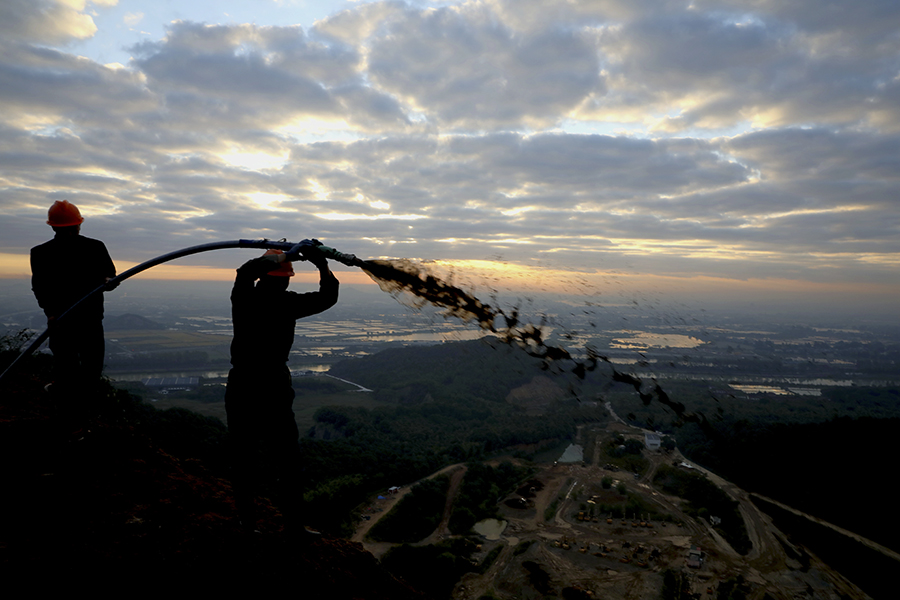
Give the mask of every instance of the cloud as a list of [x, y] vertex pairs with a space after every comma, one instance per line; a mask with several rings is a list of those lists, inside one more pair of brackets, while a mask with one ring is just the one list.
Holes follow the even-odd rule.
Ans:
[[[93, 36], [97, 29], [90, 15], [84, 13], [87, 2], [80, 0], [4, 0], [0, 5], [0, 35], [5, 43], [15, 42], [66, 43], [73, 40], [89, 38]], [[115, 5], [117, 0], [101, 0], [93, 4], [109, 6]]]
[[425, 112], [441, 126], [473, 129], [525, 125], [538, 126], [556, 123], [591, 93], [603, 89], [596, 53], [589, 40], [577, 32], [569, 30], [553, 30], [520, 37], [496, 20], [481, 7], [457, 9], [445, 8], [428, 11], [404, 13], [403, 18], [393, 20], [383, 33], [376, 32], [369, 43], [368, 68], [372, 81], [418, 110]]
[[145, 88], [142, 74], [122, 69], [111, 68], [54, 49], [32, 46], [6, 46], [4, 60], [0, 64], [0, 98], [4, 111], [4, 122], [29, 127], [36, 126], [53, 126], [74, 121], [87, 125], [105, 122], [155, 109], [157, 105], [156, 97]]
[[312, 31], [317, 35], [327, 39], [341, 42], [349, 46], [358, 46], [377, 31], [385, 28], [403, 18], [408, 13], [416, 12], [404, 2], [392, 1], [374, 2], [362, 4], [357, 7], [339, 12], [315, 23]]
[[[164, 37], [132, 47], [133, 59], [126, 68], [110, 68], [71, 53], [64, 45], [83, 34], [85, 4], [8, 4], [19, 8], [15, 32], [4, 22], [0, 75], [0, 204], [5, 225], [0, 252], [22, 252], [47, 236], [46, 209], [56, 199], [69, 198], [86, 214], [85, 233], [105, 240], [114, 254], [134, 263], [176, 248], [220, 239], [319, 237], [331, 245], [361, 255], [485, 260], [499, 255], [516, 264], [551, 264], [583, 273], [602, 268], [730, 278], [783, 277], [897, 282], [900, 156], [900, 53], [889, 23], [898, 11], [876, 1], [855, 12], [839, 4], [752, 2], [513, 2], [497, 1], [425, 7], [392, 1], [362, 4], [317, 22], [314, 27], [173, 22]], [[232, 255], [203, 257], [218, 267], [234, 266]]]
[[140, 12], [130, 12], [125, 14], [123, 18], [123, 22], [130, 27], [133, 27], [139, 24], [144, 18], [144, 13]]
[[388, 125], [406, 125], [407, 119], [396, 99], [366, 85], [360, 73], [360, 56], [351, 49], [309, 41], [300, 27], [260, 27], [252, 25], [216, 26], [178, 21], [170, 27], [164, 40], [139, 44], [133, 48], [135, 67], [145, 74], [154, 90], [163, 95], [167, 122], [193, 123], [192, 128], [227, 131], [251, 128], [278, 129], [306, 119], [330, 119], [345, 123], [345, 127], [378, 128]]
[[757, 127], [778, 127], [796, 124], [827, 123], [840, 124], [896, 122], [896, 105], [889, 102], [890, 92], [883, 83], [894, 79], [899, 68], [900, 42], [882, 22], [888, 9], [880, 2], [858, 14], [853, 6], [831, 2], [825, 11], [827, 18], [810, 17], [823, 12], [820, 5], [797, 3], [801, 9], [780, 10], [784, 3], [696, 2], [694, 10], [667, 8], [600, 21], [595, 28], [608, 90], [607, 94], [593, 97], [580, 109], [579, 118], [640, 121], [664, 131], [682, 131], [692, 127], [713, 129], [730, 127], [745, 122]]

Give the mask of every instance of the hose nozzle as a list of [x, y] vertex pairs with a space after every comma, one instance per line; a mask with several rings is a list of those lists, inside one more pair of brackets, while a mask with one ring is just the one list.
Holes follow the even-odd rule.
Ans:
[[360, 266], [363, 262], [354, 255], [352, 254], [345, 254], [333, 248], [322, 245], [317, 247], [318, 251], [322, 252], [326, 257], [337, 261], [348, 266]]

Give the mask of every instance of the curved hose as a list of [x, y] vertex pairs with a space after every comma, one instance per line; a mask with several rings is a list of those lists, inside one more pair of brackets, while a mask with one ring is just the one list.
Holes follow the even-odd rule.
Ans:
[[[229, 241], [215, 242], [190, 247], [165, 254], [140, 264], [118, 275], [92, 291], [70, 307], [56, 319], [57, 324], [77, 307], [93, 296], [113, 287], [134, 275], [158, 265], [178, 258], [212, 250], [232, 248], [240, 248], [279, 249], [286, 252], [295, 246], [293, 242], [262, 239], [251, 240], [247, 239]], [[0, 375], [0, 381], [11, 372], [17, 363], [25, 357], [30, 355], [49, 337], [50, 329], [48, 326]], [[357, 266], [361, 262], [354, 256], [341, 253], [331, 248], [320, 246], [319, 248], [329, 257], [351, 266]]]

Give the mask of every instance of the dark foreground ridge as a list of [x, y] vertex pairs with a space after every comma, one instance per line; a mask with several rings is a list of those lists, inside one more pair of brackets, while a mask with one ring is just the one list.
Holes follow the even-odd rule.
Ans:
[[[160, 421], [159, 413], [121, 391], [105, 386], [90, 398], [55, 400], [42, 389], [39, 376], [32, 373], [18, 376], [0, 397], [0, 445], [4, 458], [0, 474], [3, 491], [0, 501], [0, 571], [9, 579], [22, 579], [43, 590], [48, 586], [73, 589], [73, 583], [90, 581], [92, 590], [103, 587], [202, 584], [204, 588], [248, 582], [263, 587], [277, 581], [290, 581], [292, 589], [328, 590], [320, 597], [411, 600], [425, 597], [387, 573], [359, 543], [325, 537], [301, 544], [283, 534], [279, 512], [264, 499], [259, 499], [262, 516], [257, 532], [245, 531], [238, 522], [230, 484], [203, 460], [161, 446], [160, 435], [183, 419], [199, 418], [195, 415], [169, 415], [167, 424]], [[193, 422], [170, 434], [174, 437], [190, 429], [194, 435], [202, 434], [202, 425]]]
[[585, 359], [577, 359], [566, 349], [549, 343], [544, 339], [543, 330], [540, 326], [520, 321], [518, 310], [514, 308], [507, 311], [483, 302], [470, 293], [443, 281], [430, 270], [427, 264], [406, 259], [360, 261], [360, 267], [379, 285], [380, 289], [396, 297], [411, 293], [414, 306], [421, 307], [427, 303], [445, 310], [447, 315], [472, 323], [477, 323], [480, 328], [494, 334], [505, 343], [518, 345], [530, 355], [544, 360], [547, 365], [553, 363], [561, 369], [567, 368], [581, 380], [594, 371], [603, 363], [614, 381], [632, 386], [646, 406], [656, 401], [672, 410], [677, 415], [679, 423], [694, 422], [707, 431], [707, 419], [702, 413], [687, 411], [684, 404], [671, 399], [655, 379], [647, 382], [632, 374], [619, 371], [607, 357], [598, 352], [596, 348], [587, 347]]

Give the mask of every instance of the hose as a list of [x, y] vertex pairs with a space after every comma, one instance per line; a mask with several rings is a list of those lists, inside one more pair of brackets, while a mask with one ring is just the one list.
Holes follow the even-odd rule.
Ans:
[[[120, 274], [93, 290], [71, 306], [56, 319], [56, 323], [62, 320], [77, 307], [90, 298], [106, 290], [110, 290], [126, 279], [160, 264], [179, 258], [203, 252], [220, 249], [237, 248], [279, 249], [286, 252], [297, 246], [293, 242], [262, 239], [251, 240], [247, 239], [215, 242], [193, 246], [165, 254], [140, 264]], [[13, 370], [17, 363], [25, 357], [31, 355], [48, 337], [50, 333], [50, 326], [35, 338], [30, 344], [0, 375], [0, 382]], [[363, 262], [351, 254], [345, 254], [326, 246], [318, 246], [319, 251], [328, 257], [349, 266], [360, 266]]]

